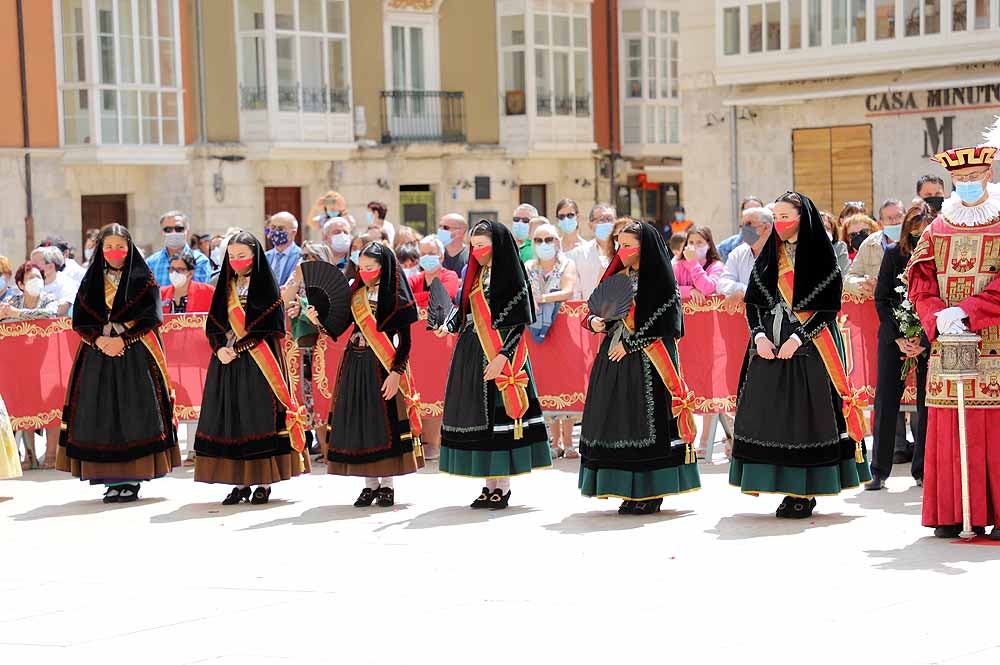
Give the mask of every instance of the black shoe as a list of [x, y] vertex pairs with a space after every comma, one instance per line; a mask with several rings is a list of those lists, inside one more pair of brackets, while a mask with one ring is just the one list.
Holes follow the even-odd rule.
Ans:
[[505, 495], [500, 489], [496, 489], [489, 495], [489, 509], [495, 510], [507, 509], [511, 493], [509, 489]]
[[260, 486], [255, 489], [249, 502], [254, 505], [267, 504], [271, 493], [271, 488]]
[[936, 538], [953, 539], [958, 538], [962, 529], [961, 525], [948, 525], [946, 526], [939, 526], [934, 529], [934, 535]]
[[117, 501], [119, 503], [128, 503], [137, 501], [140, 487], [140, 484], [130, 484], [119, 487], [120, 491]]
[[867, 491], [876, 491], [881, 490], [885, 488], [885, 483], [884, 479], [877, 474], [873, 474], [873, 477], [871, 481], [865, 485], [864, 489]]
[[989, 538], [992, 540], [1000, 540], [1000, 526], [993, 526], [992, 530], [991, 530]]
[[223, 500], [222, 505], [236, 505], [244, 501], [249, 501], [251, 491], [249, 487], [240, 488], [236, 486], [227, 497]]
[[662, 497], [649, 501], [638, 501], [634, 502], [633, 514], [638, 515], [645, 515], [654, 514], [660, 511], [662, 503]]
[[113, 503], [117, 503], [119, 500], [120, 491], [120, 487], [109, 487], [107, 488], [103, 498], [103, 503], [108, 504]]
[[376, 502], [379, 507], [392, 507], [394, 504], [394, 489], [389, 487], [380, 487], [376, 493], [377, 497]]
[[797, 497], [786, 496], [776, 511], [776, 517], [790, 519], [802, 519], [811, 516], [812, 512], [816, 505], [815, 497], [808, 499]]
[[377, 490], [365, 487], [362, 491], [353, 505], [358, 508], [371, 506], [375, 499]]
[[469, 506], [474, 509], [482, 509], [490, 507], [490, 491], [487, 487], [483, 487], [480, 496]]
[[917, 487], [923, 487], [924, 483], [923, 478], [914, 478]]
[[623, 515], [630, 515], [634, 514], [635, 506], [636, 502], [629, 500], [624, 500], [618, 510], [618, 514]]
[[898, 451], [894, 453], [893, 460], [893, 464], [904, 464], [912, 462], [912, 452], [904, 451]]

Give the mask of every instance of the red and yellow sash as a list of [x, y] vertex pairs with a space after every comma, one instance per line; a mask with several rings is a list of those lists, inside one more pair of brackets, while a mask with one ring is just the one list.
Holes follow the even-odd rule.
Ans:
[[[292, 448], [301, 454], [305, 447], [305, 426], [308, 422], [308, 415], [305, 407], [297, 405], [289, 390], [279, 364], [270, 347], [265, 343], [260, 343], [249, 352], [261, 370], [273, 393], [286, 410], [286, 424]], [[232, 329], [240, 339], [247, 335], [246, 323], [246, 314], [233, 285], [230, 289], [228, 302], [229, 320]]]
[[[861, 444], [866, 434], [866, 425], [863, 410], [869, 406], [861, 391], [852, 387], [830, 328], [825, 328], [813, 340], [830, 378], [843, 401], [843, 415], [846, 421], [849, 436], [856, 442], [855, 462], [863, 464], [864, 460]], [[788, 307], [792, 307], [794, 288], [794, 268], [783, 247], [779, 247], [779, 263], [778, 288]], [[805, 323], [811, 317], [812, 312], [794, 312], [800, 322]]]
[[[496, 387], [500, 390], [505, 410], [508, 416], [514, 420], [514, 440], [523, 439], [523, 424], [522, 419], [529, 406], [527, 390], [529, 377], [526, 368], [528, 356], [526, 338], [523, 334], [515, 351], [513, 359], [506, 362], [500, 376], [495, 379]], [[498, 355], [504, 343], [499, 332], [492, 327], [492, 317], [483, 288], [483, 273], [481, 269], [475, 280], [469, 298], [470, 308], [478, 337], [486, 357], [491, 360]]]
[[[670, 391], [672, 414], [677, 420], [677, 425], [681, 438], [687, 445], [685, 464], [697, 463], [697, 455], [692, 445], [696, 435], [696, 427], [694, 417], [694, 392], [689, 389], [683, 377], [661, 338], [656, 340], [642, 349], [655, 368], [664, 385]], [[630, 333], [635, 333], [635, 304], [623, 322]]]
[[[377, 329], [377, 321], [368, 303], [368, 291], [366, 286], [362, 286], [352, 295], [352, 315], [370, 347], [386, 371], [391, 372], [396, 350], [387, 334]], [[421, 443], [419, 439], [422, 433], [422, 424], [420, 414], [420, 395], [416, 391], [408, 362], [404, 372], [400, 377], [399, 388], [405, 402], [410, 429], [413, 438], [415, 453]]]

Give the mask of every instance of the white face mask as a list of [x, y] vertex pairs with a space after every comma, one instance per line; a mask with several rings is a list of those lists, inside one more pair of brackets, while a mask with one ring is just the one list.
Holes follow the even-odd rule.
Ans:
[[419, 274], [420, 270], [419, 266], [415, 267], [409, 268], [404, 268], [404, 273], [407, 277], [411, 277], [417, 274]]
[[331, 248], [338, 254], [346, 254], [351, 246], [351, 236], [347, 233], [341, 233], [331, 236], [330, 241]]
[[84, 251], [85, 261], [90, 262], [94, 254], [94, 248], [85, 248]]
[[213, 263], [217, 266], [221, 266], [223, 259], [223, 252], [222, 247], [223, 246], [219, 245], [211, 250], [211, 259]]
[[169, 275], [169, 279], [172, 285], [176, 288], [183, 286], [187, 281], [187, 274], [171, 272]]
[[31, 278], [24, 283], [25, 291], [29, 296], [36, 297], [42, 293], [44, 286], [44, 281], [40, 278]]

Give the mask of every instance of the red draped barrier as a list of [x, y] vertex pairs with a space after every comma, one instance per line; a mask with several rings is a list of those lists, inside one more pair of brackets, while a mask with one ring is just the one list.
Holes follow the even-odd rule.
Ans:
[[[79, 341], [67, 318], [0, 324], [0, 391], [16, 429], [40, 429], [59, 424], [68, 376]], [[685, 336], [680, 343], [681, 367], [690, 389], [696, 394], [696, 410], [701, 413], [734, 412], [739, 373], [749, 339], [744, 313], [725, 309], [721, 298], [711, 298], [703, 305], [685, 302]], [[581, 412], [585, 400], [590, 368], [601, 338], [581, 328], [580, 319], [588, 312], [583, 302], [565, 303], [542, 345], [529, 341], [530, 358], [543, 410]], [[203, 331], [205, 315], [167, 315], [161, 329], [170, 377], [177, 392], [175, 412], [180, 420], [197, 420], [207, 366], [211, 351]], [[847, 368], [856, 387], [864, 387], [873, 398], [876, 373], [878, 319], [872, 301], [845, 300], [839, 322], [847, 347]], [[417, 323], [414, 327], [411, 361], [414, 378], [427, 416], [441, 416], [445, 384], [455, 337], [432, 332]], [[321, 336], [314, 355], [315, 411], [325, 417], [330, 407], [339, 364], [347, 335], [336, 342]], [[286, 337], [284, 348], [293, 390], [301, 395], [301, 361], [294, 342]], [[913, 387], [907, 390], [907, 401], [913, 402]]]

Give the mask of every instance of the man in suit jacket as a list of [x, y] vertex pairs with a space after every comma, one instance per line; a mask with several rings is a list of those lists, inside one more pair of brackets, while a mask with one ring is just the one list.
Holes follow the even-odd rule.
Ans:
[[301, 258], [301, 249], [295, 242], [295, 238], [298, 228], [298, 220], [290, 212], [280, 212], [273, 215], [269, 220], [266, 234], [274, 247], [265, 253], [269, 264], [279, 286], [284, 285], [294, 272]]

